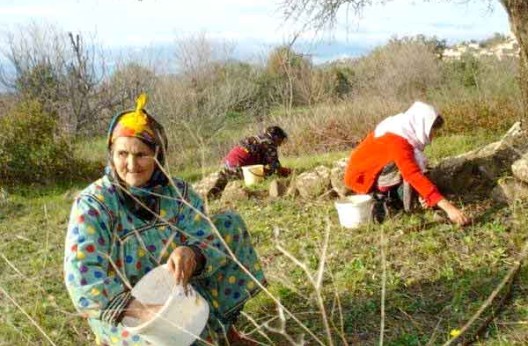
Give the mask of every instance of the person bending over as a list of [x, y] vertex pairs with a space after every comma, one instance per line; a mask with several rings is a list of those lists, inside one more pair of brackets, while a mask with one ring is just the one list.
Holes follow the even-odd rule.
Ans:
[[[344, 180], [345, 185], [354, 192], [362, 194], [373, 194], [375, 199], [387, 202], [401, 202], [400, 206], [409, 211], [413, 192], [417, 192], [422, 205], [428, 207], [438, 207], [445, 211], [452, 222], [461, 225], [466, 225], [470, 221], [465, 214], [442, 195], [434, 184], [425, 174], [426, 168], [426, 158], [424, 154], [424, 149], [433, 139], [435, 131], [443, 125], [444, 120], [431, 105], [417, 101], [407, 111], [387, 118], [380, 122], [372, 132], [352, 151], [345, 171]], [[374, 218], [380, 218], [378, 214]]]

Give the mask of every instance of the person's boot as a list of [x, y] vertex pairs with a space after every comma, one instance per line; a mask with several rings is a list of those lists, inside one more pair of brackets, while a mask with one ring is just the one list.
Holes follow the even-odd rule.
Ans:
[[379, 193], [380, 194], [376, 193], [373, 195], [374, 201], [371, 213], [373, 222], [380, 224], [383, 222], [388, 213], [386, 205], [386, 200], [387, 196], [383, 194]]
[[220, 171], [216, 180], [213, 187], [207, 192], [207, 198], [208, 200], [212, 200], [220, 198], [229, 180], [228, 177], [224, 171]]

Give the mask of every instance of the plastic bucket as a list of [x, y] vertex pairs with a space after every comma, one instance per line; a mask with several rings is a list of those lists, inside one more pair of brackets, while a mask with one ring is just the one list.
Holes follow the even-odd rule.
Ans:
[[156, 316], [141, 324], [136, 318], [125, 317], [122, 322], [126, 329], [132, 333], [139, 334], [147, 341], [153, 345], [162, 346], [182, 345], [187, 346], [193, 343], [199, 336], [207, 323], [209, 312], [209, 305], [201, 295], [190, 286], [187, 297], [182, 286], [176, 286], [172, 275], [165, 264], [154, 269], [144, 276], [132, 289], [132, 295], [141, 302], [145, 304], [158, 304], [163, 305]]
[[257, 165], [253, 165], [243, 166], [241, 167], [242, 171], [243, 172], [244, 182], [246, 186], [250, 186], [255, 184], [264, 180], [264, 167], [261, 163]]
[[373, 199], [370, 195], [355, 195], [347, 197], [347, 200], [336, 201], [335, 206], [337, 210], [340, 224], [346, 228], [356, 228], [363, 224], [368, 223], [371, 219], [371, 211]]

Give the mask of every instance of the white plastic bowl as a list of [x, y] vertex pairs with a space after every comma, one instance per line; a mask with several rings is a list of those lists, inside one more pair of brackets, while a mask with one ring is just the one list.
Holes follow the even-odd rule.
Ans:
[[158, 304], [163, 306], [155, 317], [141, 324], [136, 318], [125, 317], [122, 322], [126, 329], [132, 333], [139, 334], [150, 343], [157, 346], [171, 346], [176, 345], [187, 346], [193, 343], [199, 336], [205, 327], [208, 319], [209, 311], [209, 305], [201, 295], [190, 286], [186, 297], [183, 287], [175, 285], [174, 277], [169, 271], [166, 265], [161, 265], [148, 273], [132, 288], [132, 295], [141, 302], [145, 304]]
[[264, 180], [264, 167], [261, 163], [256, 165], [252, 165], [244, 166], [241, 167], [243, 173], [244, 181], [245, 185], [249, 187], [250, 186], [260, 182]]
[[373, 198], [369, 195], [353, 195], [344, 200], [336, 201], [335, 206], [337, 210], [340, 224], [344, 227], [351, 229], [356, 228], [363, 224], [368, 223], [371, 219], [371, 211], [373, 202]]

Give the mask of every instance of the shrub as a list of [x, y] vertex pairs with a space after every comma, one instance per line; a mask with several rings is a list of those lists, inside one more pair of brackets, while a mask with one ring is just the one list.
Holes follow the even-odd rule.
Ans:
[[481, 71], [481, 63], [479, 59], [468, 53], [461, 56], [461, 59], [452, 61], [445, 63], [443, 71], [445, 82], [451, 84], [455, 83], [467, 88], [478, 87], [478, 81]]
[[72, 148], [65, 137], [58, 134], [58, 123], [56, 115], [45, 111], [40, 103], [36, 101], [22, 101], [11, 111], [0, 118], [0, 180], [9, 184], [19, 183], [26, 184], [35, 183], [54, 182], [72, 178], [87, 172], [88, 166], [79, 162], [74, 159]]
[[[389, 115], [395, 114], [409, 106], [407, 102], [394, 98], [370, 97], [357, 97], [337, 104], [331, 103], [318, 105], [295, 110], [292, 114], [277, 114], [270, 116], [268, 120], [268, 124], [278, 124], [285, 129], [288, 134], [289, 139], [286, 145], [280, 148], [283, 155], [301, 155], [311, 153], [325, 153], [331, 151], [337, 151], [348, 150], [353, 147], [371, 131], [380, 120]], [[250, 133], [255, 133], [259, 130], [254, 128]]]
[[384, 46], [377, 48], [369, 55], [354, 62], [352, 67], [355, 76], [354, 80], [355, 87], [363, 95], [376, 95], [386, 97], [394, 97], [410, 101], [417, 98], [422, 98], [429, 90], [441, 84], [441, 63], [437, 51], [437, 47], [422, 37], [412, 38], [394, 39]]
[[511, 99], [498, 98], [484, 100], [476, 98], [457, 99], [444, 103], [440, 108], [443, 115], [446, 119], [445, 131], [449, 133], [455, 133], [459, 134], [470, 133], [476, 129], [484, 129], [492, 133], [503, 133], [509, 129], [512, 124], [521, 119], [521, 110], [517, 104], [511, 102]]

